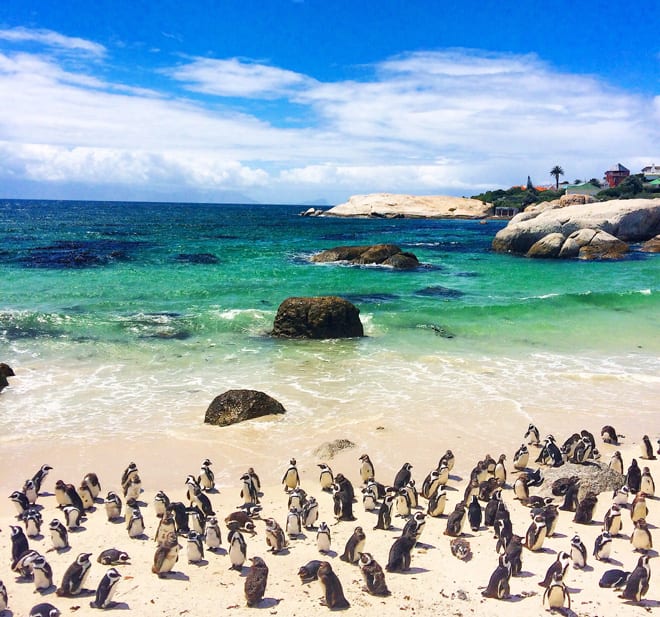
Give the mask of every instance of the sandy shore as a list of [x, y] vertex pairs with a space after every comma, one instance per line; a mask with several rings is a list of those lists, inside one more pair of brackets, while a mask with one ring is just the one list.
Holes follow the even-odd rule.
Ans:
[[[17, 451], [5, 450], [0, 486], [7, 496], [45, 461], [55, 467], [45, 482], [46, 495], [39, 498], [44, 522], [41, 537], [30, 540], [30, 547], [45, 555], [53, 570], [55, 586], [60, 584], [64, 571], [80, 552], [93, 552], [94, 562], [86, 586], [94, 589], [107, 569], [95, 561], [101, 549], [115, 547], [129, 552], [131, 563], [120, 567], [123, 576], [116, 594], [117, 610], [128, 610], [143, 616], [207, 615], [227, 611], [237, 615], [254, 611], [246, 607], [243, 586], [246, 569], [241, 573], [230, 570], [224, 526], [222, 549], [215, 553], [207, 551], [201, 564], [188, 564], [184, 547], [172, 576], [162, 580], [150, 572], [156, 545], [153, 538], [158, 521], [154, 513], [153, 495], [163, 489], [173, 501], [185, 501], [184, 479], [188, 473], [197, 474], [201, 461], [209, 455], [220, 472], [219, 491], [209, 496], [221, 520], [240, 504], [238, 475], [254, 462], [250, 459], [227, 462], [221, 447], [184, 441], [163, 443], [138, 441], [82, 447], [73, 451], [59, 445], [41, 444]], [[599, 577], [609, 568], [633, 569], [638, 557], [632, 550], [628, 535], [633, 527], [625, 511], [623, 535], [615, 540], [611, 563], [596, 562], [591, 554], [604, 514], [610, 504], [610, 494], [601, 493], [592, 526], [572, 523], [573, 513], [562, 512], [555, 536], [547, 539], [541, 552], [523, 551], [523, 575], [511, 579], [511, 597], [507, 602], [483, 598], [481, 592], [498, 562], [492, 530], [484, 527], [473, 533], [466, 524], [463, 530], [474, 556], [466, 563], [451, 555], [445, 517], [428, 520], [420, 544], [413, 551], [410, 572], [385, 575], [392, 596], [383, 599], [365, 594], [359, 568], [339, 560], [346, 542], [357, 524], [366, 529], [366, 549], [385, 567], [390, 546], [404, 525], [404, 519], [394, 518], [391, 531], [375, 531], [376, 513], [365, 512], [360, 501], [353, 506], [357, 521], [334, 523], [331, 495], [321, 491], [318, 481], [318, 458], [309, 452], [283, 454], [284, 448], [275, 448], [271, 456], [263, 451], [255, 466], [264, 483], [262, 519], [272, 515], [284, 527], [288, 501], [280, 483], [289, 455], [297, 457], [303, 488], [320, 502], [320, 519], [329, 522], [332, 533], [332, 551], [327, 557], [340, 580], [353, 614], [400, 615], [402, 611], [424, 615], [507, 615], [514, 611], [541, 614], [543, 590], [538, 584], [560, 550], [570, 550], [570, 539], [577, 532], [589, 550], [588, 566], [583, 570], [569, 568], [565, 580], [572, 596], [572, 609], [576, 615], [640, 615], [640, 608], [618, 599], [616, 591], [598, 588]], [[98, 474], [104, 491], [119, 490], [121, 473], [131, 459], [137, 463], [143, 481], [142, 506], [147, 531], [143, 539], [129, 539], [124, 522], [108, 523], [102, 504], [88, 515], [81, 529], [70, 534], [71, 550], [64, 552], [47, 552], [51, 545], [47, 524], [54, 518], [62, 518], [52, 493], [57, 478], [78, 485], [84, 474], [92, 470]], [[247, 554], [263, 556], [270, 570], [265, 598], [258, 607], [279, 615], [309, 615], [312, 610], [328, 610], [319, 604], [320, 583], [300, 584], [297, 569], [311, 559], [324, 559], [316, 549], [315, 532], [305, 532], [300, 538], [291, 540], [287, 551], [274, 555], [267, 551], [263, 521], [256, 521], [257, 535], [248, 538]], [[97, 612], [88, 605], [93, 596], [58, 598], [53, 587], [43, 594], [35, 593], [33, 582], [19, 580], [9, 568], [11, 551], [9, 526], [16, 524], [14, 504], [6, 498], [0, 502], [0, 576], [9, 593], [9, 615], [25, 616], [33, 605], [47, 600], [59, 608], [63, 614], [93, 615]], [[476, 444], [462, 443], [458, 449], [456, 466], [449, 481], [447, 514], [461, 498], [471, 469], [486, 452], [474, 449]], [[433, 451], [409, 442], [406, 449], [418, 487], [444, 450]], [[515, 476], [509, 463], [509, 486], [503, 495], [511, 510], [514, 532], [523, 536], [530, 522], [529, 510], [514, 500], [510, 485]], [[359, 445], [327, 462], [359, 487]], [[376, 466], [377, 479], [389, 485], [403, 460], [392, 461], [386, 450], [368, 451]], [[621, 450], [627, 467], [632, 457], [639, 457], [639, 439], [619, 427], [628, 436]], [[519, 443], [510, 442], [501, 447], [493, 444], [488, 449], [495, 458], [503, 451], [510, 462]], [[643, 607], [660, 607], [660, 589], [653, 581]], [[657, 500], [649, 500], [649, 523], [657, 523], [659, 506]], [[638, 461], [660, 479], [660, 461]], [[602, 444], [601, 451], [605, 462], [616, 448]]]

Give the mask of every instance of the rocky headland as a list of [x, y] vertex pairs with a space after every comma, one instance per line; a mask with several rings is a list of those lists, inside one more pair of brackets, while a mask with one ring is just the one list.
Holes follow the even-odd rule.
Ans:
[[411, 269], [419, 266], [419, 261], [414, 254], [402, 251], [398, 246], [391, 244], [380, 244], [378, 245], [356, 246], [340, 246], [325, 250], [312, 256], [311, 261], [317, 263], [342, 262], [357, 265], [379, 265], [391, 267], [397, 269]]

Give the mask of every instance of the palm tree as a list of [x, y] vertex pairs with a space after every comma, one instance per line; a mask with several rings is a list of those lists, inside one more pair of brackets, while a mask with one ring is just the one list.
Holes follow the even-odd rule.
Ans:
[[564, 171], [561, 166], [557, 165], [555, 165], [550, 171], [550, 175], [554, 177], [556, 182], [556, 190], [558, 190], [559, 181], [559, 177], [564, 175]]

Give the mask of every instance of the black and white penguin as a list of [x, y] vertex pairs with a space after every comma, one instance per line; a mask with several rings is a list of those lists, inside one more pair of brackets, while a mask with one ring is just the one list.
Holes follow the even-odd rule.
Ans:
[[481, 506], [478, 500], [477, 496], [473, 496], [471, 501], [468, 507], [468, 520], [472, 531], [478, 531], [481, 526], [482, 520], [482, 511]]
[[130, 538], [141, 538], [144, 534], [145, 528], [143, 516], [139, 508], [133, 508], [126, 522], [127, 531]]
[[409, 535], [413, 537], [417, 543], [418, 542], [426, 525], [426, 515], [422, 512], [417, 512], [406, 522], [401, 535]]
[[0, 579], [0, 616], [8, 607], [8, 594], [4, 584]]
[[524, 500], [529, 498], [528, 477], [527, 473], [523, 472], [524, 473], [520, 473], [514, 482], [513, 490], [514, 490], [515, 499], [520, 500]]
[[541, 509], [541, 513], [542, 513], [546, 521], [546, 536], [550, 537], [554, 536], [555, 532], [559, 519], [559, 515], [558, 508], [556, 504], [547, 504]]
[[444, 534], [453, 537], [457, 537], [461, 535], [463, 526], [466, 518], [466, 510], [464, 501], [461, 501], [456, 504], [454, 511], [449, 516]]
[[53, 467], [45, 463], [34, 475], [32, 479], [38, 494], [41, 492], [42, 485], [46, 477]]
[[115, 568], [110, 568], [103, 576], [97, 588], [94, 600], [90, 602], [90, 607], [95, 608], [104, 609], [112, 607], [115, 604], [112, 599], [116, 591], [117, 585], [122, 576]]
[[498, 599], [505, 599], [509, 597], [510, 593], [510, 588], [509, 583], [511, 575], [511, 566], [505, 553], [500, 555], [498, 565], [491, 575], [486, 589], [481, 592], [484, 597]]
[[10, 494], [9, 499], [14, 503], [17, 513], [17, 517], [15, 518], [21, 519], [26, 510], [30, 507], [30, 504], [27, 497], [23, 492], [19, 491], [14, 491]]
[[105, 508], [106, 514], [108, 521], [115, 521], [121, 517], [122, 501], [120, 497], [113, 491], [109, 491], [104, 501]]
[[296, 466], [296, 458], [290, 458], [289, 465], [282, 478], [282, 483], [284, 486], [284, 490], [287, 492], [296, 488], [300, 485], [300, 480], [297, 467]]
[[608, 467], [617, 473], [624, 475], [624, 465], [622, 457], [621, 452], [617, 450], [612, 455], [608, 464]]
[[52, 543], [54, 549], [58, 551], [69, 548], [68, 533], [66, 526], [62, 522], [57, 519], [53, 519], [49, 525], [50, 535]]
[[655, 460], [656, 458], [650, 439], [648, 435], [644, 435], [641, 442], [640, 447], [641, 451], [640, 458], [650, 460]]
[[359, 459], [361, 461], [360, 472], [360, 476], [363, 483], [364, 484], [371, 480], [375, 480], [375, 473], [374, 466], [370, 458], [367, 454], [363, 454]]
[[408, 482], [411, 478], [412, 465], [406, 462], [397, 473], [395, 477], [394, 481], [392, 485], [396, 490], [403, 488]]
[[395, 499], [395, 507], [398, 517], [408, 518], [411, 514], [411, 505], [408, 493], [404, 486], [398, 490]]
[[40, 555], [30, 562], [30, 567], [33, 575], [33, 579], [36, 591], [43, 591], [53, 587], [53, 573], [50, 565], [43, 556]]
[[200, 469], [200, 473], [198, 479], [198, 483], [204, 491], [213, 491], [215, 488], [215, 477], [214, 473], [211, 468], [212, 463], [208, 458], [203, 461]]
[[582, 569], [586, 566], [587, 560], [587, 551], [586, 547], [580, 538], [578, 534], [575, 534], [571, 541], [571, 549], [570, 556], [573, 563], [573, 568]]
[[352, 508], [353, 502], [349, 491], [343, 486], [336, 482], [332, 486], [332, 492], [334, 508], [333, 507], [334, 514], [338, 521], [352, 521], [356, 520], [353, 514]]
[[389, 572], [402, 572], [410, 569], [411, 559], [411, 552], [416, 542], [414, 536], [408, 535], [402, 535], [395, 540], [390, 549], [389, 553], [388, 562], [385, 569]]
[[620, 569], [611, 569], [604, 572], [599, 581], [599, 586], [602, 588], [610, 588], [619, 589], [624, 588], [631, 573], [632, 572], [627, 572]]
[[326, 522], [321, 522], [318, 528], [316, 538], [318, 552], [325, 553], [329, 552], [331, 545], [331, 535], [330, 530]]
[[318, 579], [318, 570], [322, 562], [319, 560], [311, 560], [304, 565], [299, 568], [298, 573], [301, 583], [306, 584]]
[[315, 524], [318, 519], [319, 513], [319, 505], [315, 497], [310, 496], [303, 505], [301, 516], [302, 525], [306, 530], [314, 529]]
[[302, 489], [298, 487], [298, 488], [291, 490], [289, 494], [287, 507], [289, 509], [294, 508], [299, 511], [301, 511], [306, 500], [307, 499], [306, 492]]
[[62, 583], [55, 593], [59, 596], [69, 597], [78, 595], [83, 590], [83, 586], [88, 575], [92, 564], [90, 560], [91, 553], [80, 553], [72, 564], [68, 567], [63, 576]]
[[160, 518], [163, 516], [166, 510], [170, 503], [170, 499], [164, 491], [159, 490], [154, 497], [154, 512], [157, 517]]
[[83, 477], [82, 484], [88, 488], [92, 495], [94, 501], [99, 495], [101, 491], [101, 485], [98, 477], [96, 473], [90, 472]]
[[15, 570], [17, 563], [22, 556], [30, 550], [28, 540], [21, 527], [15, 526], [10, 526], [11, 534], [11, 545], [12, 543], [11, 554], [12, 560], [10, 569]]
[[543, 462], [554, 467], [558, 467], [564, 464], [564, 459], [560, 449], [557, 445], [552, 435], [548, 435], [545, 439], [543, 448], [539, 457], [543, 460], [538, 462]]
[[328, 492], [331, 491], [331, 487], [334, 482], [334, 476], [331, 468], [327, 464], [323, 463], [316, 465], [320, 468], [319, 479], [321, 489]]
[[195, 531], [191, 530], [188, 534], [186, 543], [187, 563], [200, 563], [204, 558], [203, 536]]
[[81, 483], [77, 490], [82, 502], [84, 511], [89, 511], [95, 507], [95, 501], [91, 490], [87, 484]]
[[285, 526], [287, 535], [291, 539], [299, 538], [298, 537], [301, 533], [302, 529], [301, 524], [301, 519], [299, 510], [295, 507], [291, 507], [287, 515], [286, 524]]
[[269, 572], [267, 565], [261, 557], [256, 556], [251, 558], [251, 565], [246, 576], [244, 586], [244, 591], [248, 607], [256, 606], [260, 603], [264, 596]]
[[139, 474], [137, 466], [135, 462], [130, 462], [128, 466], [125, 469], [122, 474], [120, 483], [124, 491], [124, 486], [127, 486], [130, 481], [138, 476]]
[[349, 498], [351, 502], [355, 502], [355, 491], [353, 486], [349, 479], [345, 477], [342, 473], [337, 473], [335, 476], [335, 484], [339, 485], [341, 490], [345, 491]]
[[58, 480], [55, 485], [55, 494], [59, 507], [63, 507], [67, 505], [72, 505], [79, 509], [82, 513], [84, 510], [84, 506], [82, 500], [78, 494], [74, 485], [69, 483], [65, 483], [61, 480]]
[[203, 534], [206, 523], [207, 518], [201, 510], [197, 505], [186, 508], [187, 518], [188, 531], [192, 530], [200, 534]]
[[528, 439], [527, 443], [531, 445], [539, 445], [540, 441], [540, 434], [538, 428], [534, 424], [530, 423], [526, 432], [523, 437], [523, 439]]
[[646, 494], [640, 490], [635, 496], [630, 506], [630, 516], [633, 523], [640, 519], [648, 517], [648, 508], [646, 498]]
[[433, 469], [425, 478], [422, 484], [421, 494], [424, 498], [428, 499], [437, 491], [440, 486], [440, 482], [439, 479], [440, 473], [437, 469]]
[[243, 535], [240, 531], [236, 522], [230, 528], [227, 538], [229, 547], [228, 552], [231, 564], [231, 568], [240, 572], [246, 559], [247, 548], [247, 544]]
[[605, 531], [597, 536], [594, 545], [593, 555], [597, 561], [609, 561], [612, 545], [612, 537], [609, 532]]
[[350, 608], [350, 604], [344, 595], [342, 586], [337, 576], [334, 572], [329, 562], [325, 561], [320, 564], [317, 574], [323, 592], [323, 596], [320, 602], [332, 610], [342, 610]]
[[570, 597], [568, 590], [563, 582], [560, 574], [556, 574], [552, 581], [545, 590], [543, 597], [543, 604], [547, 603], [550, 611], [561, 610], [566, 606], [570, 611]]
[[212, 551], [219, 549], [222, 543], [222, 537], [220, 528], [216, 516], [207, 518], [204, 530], [204, 538], [207, 548]]
[[642, 472], [640, 484], [640, 492], [641, 492], [650, 497], [655, 497], [655, 484], [649, 468], [650, 467], [643, 467]]
[[386, 584], [384, 572], [382, 568], [370, 553], [361, 553], [359, 560], [359, 565], [365, 584], [364, 590], [371, 595], [383, 597], [388, 596], [391, 594]]
[[215, 515], [211, 502], [208, 496], [203, 492], [201, 488], [197, 484], [193, 489], [191, 501], [191, 505], [196, 506], [202, 511], [205, 517], [211, 516]]
[[376, 483], [373, 481], [369, 481], [362, 489], [363, 498], [362, 500], [365, 511], [371, 511], [375, 510], [378, 506], [377, 499], [378, 501], [378, 496]]
[[523, 538], [519, 535], [513, 534], [510, 539], [504, 551], [510, 564], [512, 576], [519, 576], [522, 571]]
[[444, 514], [447, 498], [447, 492], [442, 486], [433, 493], [429, 499], [427, 509], [427, 514], [432, 517], [440, 517]]
[[524, 471], [528, 465], [529, 459], [529, 451], [526, 445], [522, 444], [519, 449], [515, 453], [513, 459], [513, 467], [517, 470]]
[[631, 573], [627, 580], [623, 593], [619, 597], [631, 601], [640, 602], [643, 597], [647, 593], [649, 588], [650, 574], [649, 555], [647, 554], [640, 557], [635, 568]]
[[497, 539], [495, 550], [499, 553], [508, 548], [510, 542], [514, 535], [511, 519], [508, 511], [502, 511], [495, 520], [493, 527], [494, 532]]
[[33, 507], [31, 507], [25, 511], [22, 518], [25, 526], [25, 532], [28, 538], [38, 538], [41, 534], [42, 517], [40, 511]]
[[506, 484], [507, 476], [506, 465], [505, 467], [506, 456], [505, 454], [501, 454], [498, 459], [494, 472], [494, 476], [497, 481], [499, 486], [503, 486]]
[[506, 508], [506, 507], [502, 499], [502, 489], [494, 491], [484, 509], [484, 515], [483, 522], [486, 527], [491, 527], [494, 525], [495, 519], [500, 508]]
[[189, 531], [189, 510], [183, 502], [171, 502], [166, 511], [173, 516], [177, 534], [186, 535]]
[[259, 504], [259, 498], [258, 491], [250, 474], [246, 472], [239, 478], [242, 482], [242, 487], [240, 493], [240, 495], [243, 500], [244, 504]]
[[448, 468], [450, 473], [454, 467], [455, 463], [455, 456], [452, 450], [448, 449], [445, 453], [440, 459], [437, 468], [439, 469], [445, 464]]
[[542, 515], [539, 515], [534, 518], [527, 531], [525, 537], [525, 547], [534, 552], [541, 550], [544, 541], [546, 537], [547, 531], [545, 519]]
[[564, 495], [564, 499], [563, 503], [558, 510], [575, 512], [578, 506], [579, 482], [576, 482], [569, 484], [566, 489], [566, 493]]
[[366, 540], [366, 534], [361, 526], [356, 527], [346, 543], [344, 551], [340, 558], [343, 561], [354, 564], [358, 562], [360, 554], [363, 550]]
[[70, 530], [75, 530], [80, 528], [83, 517], [83, 510], [74, 505], [70, 504], [62, 507], [62, 509], [65, 519], [67, 528]]
[[160, 519], [156, 531], [154, 538], [157, 544], [163, 543], [171, 532], [176, 534], [177, 531], [174, 517], [169, 509]]
[[633, 458], [629, 467], [627, 471], [626, 478], [626, 485], [629, 489], [630, 493], [635, 494], [640, 490], [641, 480], [641, 471], [635, 458]]
[[110, 548], [102, 551], [97, 558], [97, 562], [103, 565], [124, 565], [130, 562], [129, 554], [116, 548]]
[[170, 533], [163, 543], [159, 544], [155, 552], [152, 568], [152, 572], [162, 578], [173, 569], [178, 559], [179, 546], [177, 537], [175, 533]]
[[22, 492], [25, 496], [31, 506], [35, 504], [38, 497], [38, 492], [36, 488], [36, 485], [32, 479], [27, 479], [22, 488]]
[[288, 543], [284, 532], [278, 523], [272, 517], [265, 520], [266, 526], [266, 530], [265, 534], [266, 538], [266, 542], [271, 551], [275, 553], [282, 551], [288, 546]]
[[260, 479], [258, 475], [255, 471], [253, 467], [249, 467], [247, 471], [251, 478], [253, 483], [256, 488], [258, 493], [262, 492], [261, 491], [261, 483]]
[[618, 436], [616, 430], [610, 425], [604, 425], [601, 430], [601, 437], [604, 443], [615, 445], [619, 445]]
[[652, 549], [653, 547], [652, 537], [645, 519], [643, 518], [636, 521], [630, 537], [630, 541], [633, 546], [635, 551], [639, 551], [646, 552]]
[[28, 617], [60, 617], [61, 613], [56, 607], [49, 603], [39, 603], [31, 608], [30, 612]]

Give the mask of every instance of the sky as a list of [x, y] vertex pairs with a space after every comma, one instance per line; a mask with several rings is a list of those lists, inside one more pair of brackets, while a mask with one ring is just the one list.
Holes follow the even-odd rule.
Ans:
[[596, 0], [542, 2], [535, 0], [416, 0], [158, 0], [0, 0], [0, 198], [73, 199], [336, 204], [355, 194], [376, 192], [464, 195], [526, 183], [528, 174], [539, 185], [554, 182], [548, 170], [560, 164], [567, 180], [602, 178], [606, 169], [619, 162], [635, 173], [651, 163], [660, 164], [660, 11], [650, 11], [651, 3], [615, 3]]

